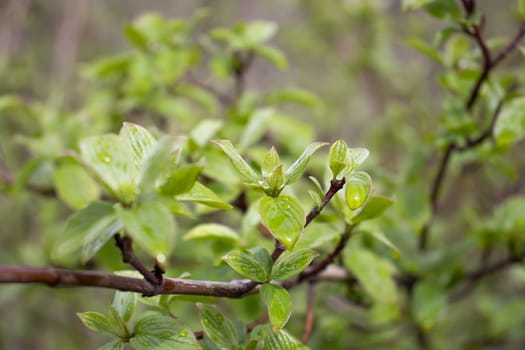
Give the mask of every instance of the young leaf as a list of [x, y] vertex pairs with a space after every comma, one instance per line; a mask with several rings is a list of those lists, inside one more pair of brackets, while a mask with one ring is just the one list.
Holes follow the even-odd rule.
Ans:
[[96, 201], [79, 211], [70, 218], [62, 235], [60, 240], [55, 247], [53, 251], [53, 259], [60, 260], [74, 254], [78, 254], [84, 242], [85, 237], [91, 232], [98, 232], [107, 228], [108, 221], [107, 217], [113, 217], [114, 213], [113, 205], [110, 203], [100, 201]]
[[279, 281], [285, 280], [298, 274], [304, 270], [312, 261], [318, 254], [314, 251], [310, 249], [301, 249], [291, 252], [286, 252], [281, 255], [276, 262], [273, 267], [272, 272], [272, 279]]
[[352, 165], [351, 169], [354, 169], [362, 165], [369, 155], [369, 150], [365, 148], [349, 148], [348, 151], [348, 160]]
[[297, 350], [298, 348], [297, 342], [284, 330], [281, 330], [277, 332], [268, 331], [264, 339], [264, 343], [263, 350]]
[[257, 55], [263, 58], [274, 65], [276, 67], [281, 70], [286, 70], [288, 67], [288, 61], [285, 55], [279, 50], [271, 46], [265, 45], [260, 45], [255, 48], [254, 51]]
[[253, 22], [246, 24], [243, 35], [248, 44], [249, 47], [257, 46], [257, 45], [269, 40], [274, 36], [278, 29], [276, 23], [267, 21], [253, 21]]
[[121, 339], [117, 339], [105, 344], [97, 349], [98, 350], [124, 350], [124, 343]]
[[77, 315], [85, 326], [90, 329], [98, 333], [109, 336], [118, 336], [118, 334], [115, 334], [112, 326], [110, 322], [107, 317], [102, 314], [95, 312], [85, 312], [83, 313], [77, 313]]
[[169, 175], [169, 176], [165, 181], [159, 188], [162, 193], [170, 196], [185, 193], [189, 191], [195, 184], [197, 178], [201, 172], [204, 166], [198, 165], [190, 165], [178, 169]]
[[53, 174], [53, 184], [57, 191], [58, 196], [70, 207], [77, 210], [82, 208], [99, 197], [100, 192], [99, 187], [96, 182], [92, 179], [80, 165], [74, 162], [60, 164]]
[[191, 350], [202, 349], [195, 338], [192, 332], [185, 328], [180, 326], [177, 320], [171, 317], [152, 312], [148, 312], [137, 322], [134, 328], [133, 335], [130, 339], [130, 345], [137, 350], [149, 350], [153, 349], [166, 350], [170, 349]]
[[344, 170], [349, 166], [347, 159], [348, 148], [346, 144], [343, 140], [337, 140], [331, 147], [329, 153], [329, 166], [332, 172], [333, 179], [335, 178]]
[[118, 216], [123, 223], [126, 230], [137, 243], [144, 249], [154, 256], [161, 254], [165, 256], [169, 254], [173, 246], [175, 240], [176, 228], [174, 219], [167, 207], [159, 202], [146, 202], [132, 209], [125, 209], [117, 206]]
[[446, 294], [440, 286], [433, 283], [426, 282], [418, 282], [414, 288], [413, 297], [411, 300], [412, 305], [411, 310], [413, 310], [416, 321], [426, 330], [432, 329], [443, 315], [447, 307], [447, 299]]
[[261, 138], [265, 131], [269, 120], [273, 115], [275, 113], [273, 109], [266, 108], [257, 110], [251, 115], [249, 120], [241, 136], [238, 144], [238, 148], [242, 150], [247, 148], [254, 144]]
[[286, 179], [286, 183], [290, 184], [298, 180], [304, 171], [308, 163], [311, 156], [320, 148], [324, 146], [328, 145], [328, 143], [322, 142], [316, 142], [307, 146], [306, 148], [299, 158], [287, 169], [285, 173]]
[[262, 301], [266, 304], [271, 325], [274, 331], [278, 331], [286, 325], [291, 314], [292, 308], [291, 300], [287, 290], [282, 287], [268, 283], [261, 285], [260, 294]]
[[370, 176], [365, 172], [360, 171], [350, 174], [346, 182], [346, 202], [350, 209], [355, 210], [359, 208], [364, 204], [368, 197], [370, 192], [371, 186], [372, 181]]
[[135, 163], [137, 167], [140, 167], [146, 159], [147, 159], [154, 148], [157, 142], [153, 136], [149, 132], [149, 131], [139, 125], [127, 122], [123, 122], [123, 126], [120, 130], [119, 135], [132, 152]]
[[256, 183], [259, 181], [259, 177], [256, 173], [250, 166], [241, 156], [234, 147], [230, 140], [216, 140], [214, 141], [230, 159], [244, 181], [251, 183]]
[[264, 155], [261, 167], [263, 178], [266, 178], [270, 176], [270, 175], [280, 163], [280, 159], [278, 154], [274, 147], [272, 145], [272, 148]]
[[222, 350], [229, 350], [234, 348], [239, 345], [238, 333], [231, 320], [227, 318], [216, 309], [210, 306], [202, 304], [198, 304], [201, 318], [201, 324], [205, 333], [218, 348]]
[[112, 304], [113, 308], [117, 311], [118, 315], [125, 321], [129, 321], [132, 316], [133, 315], [138, 298], [138, 294], [136, 293], [130, 292], [116, 291], [113, 300]]
[[169, 137], [162, 137], [159, 141], [149, 152], [148, 156], [144, 159], [140, 165], [138, 178], [137, 181], [142, 192], [148, 191], [154, 188], [156, 181], [173, 159], [173, 140]]
[[200, 122], [194, 127], [190, 133], [190, 138], [194, 143], [200, 147], [205, 146], [208, 141], [223, 127], [223, 121], [216, 119], [205, 119]]
[[347, 249], [345, 256], [345, 264], [352, 272], [369, 295], [378, 301], [390, 304], [394, 304], [398, 301], [396, 285], [394, 278], [394, 268], [389, 261], [380, 257], [369, 251], [361, 248], [354, 248], [352, 249]]
[[111, 212], [111, 213], [99, 219], [93, 227], [86, 233], [81, 250], [81, 263], [84, 264], [94, 256], [104, 245], [109, 240], [113, 237], [115, 233], [119, 232], [123, 226], [121, 221], [116, 216], [115, 212]]
[[135, 165], [134, 156], [121, 138], [117, 135], [110, 134], [99, 136], [93, 136], [85, 139], [80, 142], [81, 157], [83, 161], [102, 181], [114, 196], [126, 203], [131, 203], [136, 197], [136, 188], [135, 181], [137, 170]]
[[353, 224], [357, 224], [361, 222], [373, 219], [379, 216], [394, 203], [394, 200], [390, 198], [381, 196], [375, 196], [371, 197], [365, 205], [356, 216], [354, 216], [351, 220]]
[[125, 322], [119, 314], [117, 310], [112, 306], [110, 306], [109, 309], [108, 316], [108, 320], [110, 323], [114, 334], [123, 339], [125, 339], [129, 338], [130, 334]]
[[229, 227], [224, 225], [211, 223], [212, 224], [204, 224], [198, 225], [194, 227], [189, 231], [188, 231], [184, 237], [184, 240], [201, 239], [219, 239], [233, 241], [239, 241], [239, 234]]
[[222, 258], [230, 267], [240, 274], [254, 281], [261, 282], [265, 282], [269, 280], [269, 272], [267, 268], [260, 262], [256, 258], [249, 254], [238, 251], [232, 251], [226, 255]]
[[262, 221], [270, 230], [275, 237], [289, 250], [291, 250], [302, 233], [305, 221], [305, 215], [303, 210], [298, 201], [293, 197], [286, 195], [282, 195], [278, 197], [265, 197], [260, 200], [259, 209]]
[[270, 276], [272, 271], [273, 261], [271, 256], [267, 249], [266, 249], [262, 247], [257, 247], [249, 250], [249, 251], [256, 260], [263, 266], [265, 270], [267, 275]]
[[267, 178], [265, 179], [265, 183], [263, 186], [265, 193], [270, 196], [275, 197], [279, 195], [284, 186], [284, 173], [283, 169], [282, 164], [280, 164], [269, 173]]
[[199, 203], [215, 208], [225, 210], [231, 210], [233, 207], [229, 204], [223, 201], [211, 190], [197, 181], [193, 186], [190, 191], [176, 196], [175, 198], [179, 201], [184, 201], [195, 202]]

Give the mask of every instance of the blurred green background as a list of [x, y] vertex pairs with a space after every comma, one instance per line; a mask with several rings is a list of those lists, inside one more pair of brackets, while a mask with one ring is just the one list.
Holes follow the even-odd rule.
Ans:
[[[279, 71], [261, 59], [255, 62], [247, 77], [247, 88], [261, 91], [286, 87], [299, 87], [312, 91], [323, 101], [322, 109], [307, 113], [302, 109], [289, 111], [295, 116], [313, 125], [318, 134], [317, 139], [330, 142], [342, 137], [351, 146], [366, 146], [372, 153], [371, 172], [382, 191], [396, 196], [396, 183], [406, 180], [407, 174], [415, 169], [421, 181], [414, 184], [413, 191], [426, 195], [433, 168], [432, 143], [436, 137], [443, 93], [436, 78], [440, 71], [435, 63], [407, 44], [415, 37], [431, 42], [436, 31], [445, 25], [421, 12], [402, 12], [400, 0], [337, 0], [329, 1], [307, 0], [217, 0], [213, 1], [129, 0], [96, 1], [82, 0], [0, 0], [0, 94], [17, 94], [30, 101], [43, 101], [57, 109], [73, 108], [81, 104], [88, 87], [78, 74], [82, 65], [96, 58], [129, 49], [122, 32], [124, 25], [145, 12], [157, 12], [167, 17], [190, 17], [198, 8], [207, 8], [212, 15], [203, 22], [206, 29], [256, 19], [274, 21], [281, 28], [273, 42], [289, 58], [289, 70]], [[102, 310], [111, 298], [112, 292], [89, 289], [52, 289], [41, 286], [0, 286], [0, 349], [92, 349], [101, 344], [101, 338], [81, 325], [74, 312], [86, 310]], [[0, 264], [49, 265], [50, 239], [57, 237], [70, 211], [55, 200], [21, 191], [15, 198], [0, 193]], [[462, 188], [462, 202], [452, 190], [444, 195], [444, 216], [454, 220], [463, 214], [455, 211], [459, 205], [472, 208], [480, 216], [491, 211], [494, 205], [510, 194], [525, 193], [525, 181], [519, 174], [523, 168], [522, 143], [504, 159], [513, 159], [506, 174], [478, 168], [475, 162], [453, 168], [452, 177], [458, 182], [450, 188]], [[515, 1], [505, 0], [495, 1], [478, 1], [480, 7], [487, 15], [487, 36], [508, 37], [517, 25]], [[16, 121], [0, 118], [0, 170], [18, 169], [31, 155], [27, 150], [2, 142], [19, 127]], [[522, 65], [522, 57], [515, 53], [506, 64], [505, 69], [511, 70]], [[523, 334], [513, 334], [519, 340], [508, 348], [520, 348], [524, 341]], [[525, 326], [524, 316], [516, 315], [514, 327]], [[401, 248], [413, 249], [413, 244], [397, 240]], [[465, 221], [458, 220], [454, 233], [460, 231]], [[392, 237], [401, 236], [407, 232], [394, 232]]]

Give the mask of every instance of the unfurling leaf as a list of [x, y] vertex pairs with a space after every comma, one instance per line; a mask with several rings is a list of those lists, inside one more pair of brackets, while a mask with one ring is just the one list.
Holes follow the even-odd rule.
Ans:
[[270, 322], [274, 331], [277, 331], [283, 328], [286, 324], [291, 314], [292, 308], [291, 300], [287, 290], [282, 287], [270, 283], [266, 283], [261, 286], [260, 294], [263, 301], [267, 306]]
[[379, 216], [394, 203], [394, 200], [390, 198], [381, 196], [374, 196], [369, 199], [364, 207], [360, 210], [358, 214], [352, 218], [352, 223], [355, 224], [365, 221], [373, 219]]
[[365, 172], [360, 171], [350, 174], [346, 182], [346, 202], [350, 209], [355, 210], [359, 208], [364, 204], [368, 197], [370, 192], [371, 186], [372, 181], [370, 176]]
[[303, 173], [312, 155], [319, 149], [329, 144], [325, 142], [314, 142], [306, 147], [304, 151], [294, 163], [287, 169], [285, 173], [286, 179], [286, 183], [290, 184], [298, 180]]
[[256, 173], [251, 167], [241, 156], [229, 140], [216, 140], [214, 141], [230, 159], [244, 181], [251, 183], [256, 183], [259, 181], [259, 177]]
[[305, 220], [305, 215], [303, 210], [298, 201], [293, 197], [286, 195], [281, 195], [278, 197], [265, 197], [260, 201], [259, 208], [260, 214], [264, 225], [268, 227], [273, 235], [290, 251], [293, 247], [303, 231]]
[[347, 158], [348, 148], [346, 144], [343, 140], [338, 140], [331, 146], [329, 154], [329, 166], [332, 172], [333, 178], [335, 178], [344, 170], [348, 167]]

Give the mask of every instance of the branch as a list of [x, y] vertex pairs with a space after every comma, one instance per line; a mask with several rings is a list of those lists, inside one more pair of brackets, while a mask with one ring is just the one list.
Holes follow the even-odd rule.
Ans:
[[100, 272], [86, 271], [78, 271], [49, 267], [33, 267], [0, 265], [0, 283], [30, 283], [45, 284], [52, 287], [65, 286], [108, 288], [109, 289], [141, 293], [144, 295], [163, 294], [197, 295], [230, 298], [239, 298], [247, 294], [255, 287], [256, 283], [249, 280], [234, 280], [227, 282], [222, 282], [168, 278], [163, 278], [160, 286], [156, 288], [148, 281], [141, 279]]
[[[461, 152], [475, 147], [483, 143], [492, 133], [503, 103], [501, 100], [494, 112], [490, 126], [476, 138], [472, 140], [465, 140], [465, 145], [459, 146], [453, 141], [448, 144], [440, 161], [437, 172], [431, 184], [430, 198], [431, 216], [421, 228], [418, 247], [420, 251], [425, 251], [427, 247], [430, 228], [438, 209], [439, 196], [443, 186], [444, 179], [446, 175], [448, 167], [454, 153], [459, 151]], [[465, 103], [465, 108], [470, 112], [478, 100], [481, 88], [487, 79], [491, 71], [507, 57], [518, 45], [521, 40], [525, 35], [525, 23], [521, 24], [518, 31], [510, 42], [493, 58], [489, 48], [482, 34], [482, 28], [484, 21], [482, 18], [482, 23], [473, 25], [464, 28], [464, 31], [476, 41], [483, 57], [483, 64], [481, 74], [475, 82]], [[471, 0], [462, 0], [461, 2], [468, 17], [475, 12], [475, 1]]]
[[316, 292], [315, 284], [311, 281], [308, 286], [306, 316], [303, 334], [301, 341], [303, 344], [307, 343], [311, 335], [313, 329], [314, 317], [315, 296]]
[[120, 249], [122, 254], [123, 262], [128, 263], [134, 267], [144, 278], [148, 282], [156, 289], [162, 284], [162, 275], [164, 271], [156, 264], [153, 272], [148, 270], [144, 264], [135, 256], [134, 251], [132, 247], [132, 240], [130, 236], [126, 235], [122, 237], [117, 233], [114, 237], [116, 245]]

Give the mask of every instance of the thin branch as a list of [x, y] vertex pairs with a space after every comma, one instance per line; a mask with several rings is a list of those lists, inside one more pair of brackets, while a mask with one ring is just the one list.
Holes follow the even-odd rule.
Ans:
[[478, 281], [486, 277], [490, 276], [508, 268], [515, 264], [522, 263], [525, 256], [525, 252], [518, 255], [510, 255], [505, 259], [494, 262], [490, 264], [486, 264], [477, 269], [466, 274], [463, 279], [464, 283], [461, 287], [452, 292], [449, 297], [450, 301], [453, 302], [458, 301], [468, 295], [475, 288], [473, 288]]
[[303, 344], [307, 343], [311, 335], [313, 329], [314, 317], [314, 309], [315, 303], [316, 287], [315, 283], [311, 282], [308, 285], [307, 302], [306, 311], [306, 315], [303, 334], [301, 340]]
[[330, 187], [326, 193], [323, 198], [320, 206], [314, 208], [307, 214], [304, 227], [308, 226], [313, 219], [320, 214], [320, 213], [326, 206], [337, 192], [344, 187], [345, 181], [344, 177], [341, 179], [333, 179], [330, 183]]

